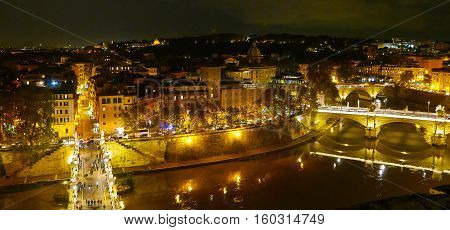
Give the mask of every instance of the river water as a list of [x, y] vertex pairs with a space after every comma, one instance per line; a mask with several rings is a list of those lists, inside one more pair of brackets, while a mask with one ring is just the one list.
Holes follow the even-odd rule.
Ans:
[[[450, 153], [448, 149], [439, 149], [429, 146], [413, 125], [398, 123], [387, 125], [383, 128], [377, 141], [368, 141], [363, 137], [364, 129], [358, 124], [349, 120], [344, 120], [315, 142], [285, 152], [239, 161], [194, 168], [139, 175], [135, 175], [136, 190], [123, 196], [127, 209], [334, 209], [349, 208], [358, 204], [413, 193], [428, 193], [430, 188], [444, 184], [450, 184], [450, 176], [445, 173], [438, 173], [426, 170], [432, 169], [441, 170], [450, 170]], [[0, 207], [11, 209], [60, 209], [65, 207], [56, 205], [51, 198], [56, 191], [63, 189], [65, 185], [56, 184], [19, 193], [0, 194]]]
[[[425, 140], [416, 132], [415, 127], [407, 124], [396, 124], [386, 127], [380, 135], [380, 140], [373, 143], [369, 142], [363, 137], [364, 129], [354, 122], [344, 120], [343, 122], [317, 141], [290, 151], [268, 156], [263, 156], [253, 159], [203, 167], [135, 176], [137, 190], [124, 196], [127, 209], [330, 209], [347, 208], [361, 203], [399, 196], [415, 192], [428, 193], [431, 187], [450, 183], [450, 177], [443, 173], [434, 173], [426, 170], [387, 165], [392, 162], [429, 168], [450, 168], [449, 160], [450, 156], [447, 149], [437, 150], [426, 144]], [[386, 164], [369, 163], [373, 160], [386, 162]], [[361, 162], [356, 159], [366, 159], [370, 162]], [[349, 156], [353, 159], [344, 159]], [[324, 153], [328, 156], [319, 155]]]

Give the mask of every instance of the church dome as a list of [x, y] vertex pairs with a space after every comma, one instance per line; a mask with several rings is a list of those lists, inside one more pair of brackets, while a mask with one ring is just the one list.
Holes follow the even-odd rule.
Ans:
[[251, 48], [249, 49], [247, 53], [247, 57], [249, 58], [249, 62], [252, 63], [260, 63], [262, 57], [261, 53], [259, 49], [256, 45], [256, 43], [253, 43]]

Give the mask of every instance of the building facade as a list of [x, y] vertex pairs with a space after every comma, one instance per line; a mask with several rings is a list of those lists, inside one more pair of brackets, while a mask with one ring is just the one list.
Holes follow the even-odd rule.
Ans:
[[432, 77], [432, 81], [431, 86], [432, 90], [437, 91], [444, 91], [449, 94], [450, 90], [450, 69], [443, 68], [441, 69], [434, 69], [431, 75]]
[[232, 85], [230, 86], [226, 86], [222, 87], [221, 92], [221, 98], [220, 103], [222, 108], [226, 109], [231, 108], [238, 109], [247, 108], [258, 104], [261, 102], [261, 98], [263, 93], [263, 89], [254, 87], [244, 87], [240, 85]]
[[67, 93], [53, 93], [54, 107], [54, 112], [52, 116], [53, 120], [53, 124], [52, 127], [56, 136], [59, 138], [63, 138], [74, 137], [76, 124], [75, 117], [76, 112], [75, 105], [75, 97], [74, 99], [75, 94]]
[[98, 95], [98, 112], [99, 130], [105, 132], [105, 134], [114, 134], [117, 130], [123, 126], [121, 119], [121, 114], [125, 111], [136, 102], [136, 95], [131, 95], [116, 94], [112, 95]]
[[381, 74], [385, 76], [391, 77], [395, 82], [399, 82], [401, 78], [401, 77], [406, 71], [410, 71], [413, 75], [414, 77], [414, 81], [422, 81], [424, 77], [425, 73], [425, 69], [420, 67], [412, 66], [385, 66], [381, 67]]
[[277, 67], [273, 66], [257, 66], [259, 67], [254, 66], [256, 67], [240, 68], [236, 70], [227, 71], [226, 76], [240, 81], [249, 79], [254, 83], [258, 85], [265, 85], [269, 83], [276, 76], [277, 72]]

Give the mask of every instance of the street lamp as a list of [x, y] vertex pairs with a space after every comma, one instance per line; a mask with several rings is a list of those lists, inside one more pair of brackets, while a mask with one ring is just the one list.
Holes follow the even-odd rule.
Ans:
[[428, 100], [428, 117], [430, 116], [429, 112], [430, 113], [429, 109], [430, 107], [430, 100]]

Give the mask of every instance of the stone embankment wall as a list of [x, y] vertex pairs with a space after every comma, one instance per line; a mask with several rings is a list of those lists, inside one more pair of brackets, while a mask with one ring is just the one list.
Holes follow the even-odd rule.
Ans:
[[434, 112], [437, 105], [441, 104], [445, 106], [449, 111], [450, 107], [450, 103], [449, 96], [444, 94], [440, 94], [412, 89], [397, 87], [388, 87], [383, 90], [384, 94], [389, 97], [400, 101], [393, 104], [389, 100], [388, 103], [391, 107], [399, 107], [395, 109], [403, 109], [407, 104], [410, 109], [418, 110], [427, 111], [428, 101], [430, 101], [430, 112]]
[[[296, 119], [279, 126], [268, 126], [249, 128], [242, 128], [195, 134], [178, 135], [166, 138], [162, 137], [146, 139], [128, 140], [121, 140], [120, 142], [124, 148], [132, 149], [153, 159], [155, 163], [170, 162], [176, 162], [230, 154], [236, 154], [248, 151], [269, 149], [274, 146], [288, 143], [308, 133], [309, 116], [304, 118], [301, 123]], [[134, 159], [130, 161], [138, 161]]]

